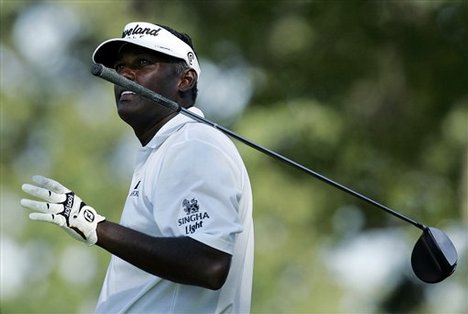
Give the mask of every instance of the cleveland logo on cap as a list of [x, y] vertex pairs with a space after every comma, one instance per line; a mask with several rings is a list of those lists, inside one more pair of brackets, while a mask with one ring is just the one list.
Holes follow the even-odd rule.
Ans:
[[159, 31], [162, 29], [160, 28], [156, 29], [152, 28], [144, 28], [140, 27], [138, 24], [133, 28], [125, 29], [123, 33], [122, 34], [122, 38], [123, 38], [136, 35], [141, 35], [139, 36], [148, 35], [157, 36]]

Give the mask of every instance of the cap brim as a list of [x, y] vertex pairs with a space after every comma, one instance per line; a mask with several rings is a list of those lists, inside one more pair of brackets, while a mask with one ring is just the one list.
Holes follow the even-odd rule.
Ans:
[[119, 39], [111, 39], [104, 42], [96, 48], [93, 54], [92, 60], [96, 63], [100, 63], [107, 67], [114, 67], [115, 63], [117, 59], [118, 53], [121, 47], [126, 44], [131, 44], [136, 46], [140, 46], [125, 39], [117, 38]]
[[151, 48], [143, 44], [139, 44], [134, 42], [134, 40], [128, 40], [124, 38], [117, 38], [115, 39], [111, 39], [104, 42], [95, 49], [92, 59], [94, 63], [98, 63], [102, 64], [107, 67], [113, 68], [118, 57], [120, 51], [124, 45], [130, 45], [143, 48], [150, 50], [154, 53], [160, 53], [177, 59], [184, 60], [176, 57], [159, 50], [155, 48]]

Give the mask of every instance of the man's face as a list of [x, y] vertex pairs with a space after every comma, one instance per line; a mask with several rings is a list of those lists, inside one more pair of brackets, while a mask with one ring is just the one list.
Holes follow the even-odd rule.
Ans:
[[[115, 70], [120, 74], [133, 81], [167, 98], [177, 101], [179, 77], [175, 70], [174, 64], [170, 62], [174, 59], [173, 58], [147, 49], [132, 45], [125, 45], [120, 51], [114, 66]], [[115, 85], [114, 92], [119, 116], [136, 130], [141, 131], [152, 127], [166, 118], [174, 112], [141, 96], [128, 91], [119, 86]]]

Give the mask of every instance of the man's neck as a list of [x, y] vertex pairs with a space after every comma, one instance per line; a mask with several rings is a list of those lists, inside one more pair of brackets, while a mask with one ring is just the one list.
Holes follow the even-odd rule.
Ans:
[[146, 146], [160, 129], [169, 121], [179, 113], [175, 112], [171, 114], [158, 121], [149, 128], [145, 128], [144, 130], [137, 130], [133, 129], [142, 146]]

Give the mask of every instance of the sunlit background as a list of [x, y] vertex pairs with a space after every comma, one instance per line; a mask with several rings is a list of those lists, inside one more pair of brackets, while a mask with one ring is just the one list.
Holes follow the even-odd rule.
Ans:
[[466, 1], [296, 1], [220, 1], [43, 1], [1, 0], [1, 232], [0, 313], [89, 313], [93, 311], [109, 259], [108, 252], [79, 243], [54, 226], [28, 221], [27, 211], [19, 206], [20, 186], [36, 173], [58, 179], [110, 220], [118, 221], [131, 178], [137, 141], [131, 129], [116, 116], [111, 85], [89, 74], [92, 51], [102, 40], [120, 36], [124, 25], [131, 21], [146, 21], [168, 25], [192, 35], [202, 66], [198, 103], [208, 118], [426, 224], [445, 230], [459, 251], [459, 264], [455, 273], [442, 283], [430, 285], [420, 282], [411, 271], [410, 253], [420, 234], [420, 230], [247, 147], [238, 144], [250, 174], [254, 191], [256, 240], [252, 313], [468, 313], [467, 221], [468, 105], [468, 6]]

